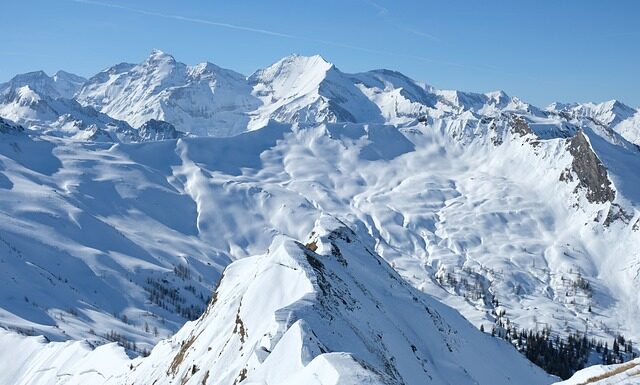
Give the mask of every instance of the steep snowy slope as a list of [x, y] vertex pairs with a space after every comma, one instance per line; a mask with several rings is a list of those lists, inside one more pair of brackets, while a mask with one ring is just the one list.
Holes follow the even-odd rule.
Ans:
[[268, 68], [258, 71], [249, 78], [249, 82], [253, 86], [254, 94], [262, 100], [263, 106], [254, 112], [250, 127], [257, 128], [262, 126], [270, 119], [285, 122], [298, 122], [302, 123], [319, 122], [362, 122], [379, 123], [383, 121], [379, 110], [353, 83], [348, 77], [320, 56], [307, 57], [294, 55], [282, 59]]
[[406, 124], [424, 116], [429, 111], [429, 107], [434, 107], [437, 102], [437, 97], [433, 94], [427, 91], [425, 87], [419, 84], [398, 72], [386, 70], [376, 70], [353, 75], [349, 76], [354, 83], [380, 110], [383, 121], [392, 124]]
[[199, 135], [222, 136], [229, 136], [245, 131], [249, 120], [245, 113], [257, 107], [258, 102], [251, 94], [251, 90], [244, 76], [209, 63], [203, 63], [193, 66], [187, 66], [176, 61], [172, 56], [155, 49], [144, 62], [138, 65], [124, 63], [107, 69], [88, 80], [79, 92], [76, 98], [81, 104], [91, 106], [112, 117], [124, 120], [135, 127], [139, 127], [150, 119], [163, 120], [172, 124], [181, 131]]
[[554, 379], [529, 362], [510, 345], [480, 332], [456, 312], [410, 286], [373, 251], [373, 241], [365, 231], [358, 235], [334, 218], [321, 215], [306, 245], [284, 236], [275, 237], [266, 254], [237, 261], [227, 268], [210, 304], [200, 319], [186, 324], [175, 336], [158, 344], [149, 357], [133, 360], [130, 365], [111, 344], [89, 353], [81, 342], [41, 346], [37, 340], [0, 333], [0, 346], [11, 344], [24, 347], [19, 357], [13, 357], [14, 366], [0, 371], [0, 381], [21, 384], [36, 378], [42, 383], [61, 383], [54, 376], [64, 373], [64, 383], [80, 383], [80, 379], [96, 384], [158, 384], [336, 384], [454, 384], [459, 385], [548, 384]]
[[[195, 223], [197, 208], [192, 199], [172, 185], [165, 175], [154, 168], [136, 163], [111, 143], [77, 142], [14, 131], [0, 134], [0, 185], [3, 195], [0, 205], [0, 281], [4, 283], [0, 296], [0, 324], [30, 334], [43, 333], [52, 339], [85, 338], [101, 343], [107, 340], [116, 340], [126, 344], [136, 342], [138, 352], [148, 349], [159, 339], [177, 330], [186, 319], [197, 317], [202, 311], [221, 270], [229, 261], [228, 256], [216, 255], [206, 243], [198, 239]], [[135, 155], [154, 159], [163, 167], [170, 167], [175, 141], [168, 147], [141, 148]]]
[[425, 114], [428, 108], [436, 104], [437, 97], [412, 80], [396, 72], [381, 70], [358, 74], [346, 74], [319, 56], [289, 56], [247, 78], [209, 63], [204, 63], [191, 67], [176, 61], [172, 56], [155, 50], [148, 59], [140, 65], [122, 64], [110, 68], [91, 78], [75, 98], [83, 105], [89, 105], [111, 116], [127, 121], [135, 127], [150, 119], [162, 119], [185, 131], [200, 135], [228, 136], [264, 126], [270, 120], [293, 123], [330, 122], [388, 123], [401, 124], [410, 122]]
[[243, 259], [234, 263], [227, 269], [211, 304], [201, 319], [187, 325], [170, 340], [162, 342], [123, 379], [123, 383], [142, 384], [227, 384], [243, 382], [249, 384], [438, 384], [547, 384], [552, 379], [519, 355], [512, 347], [479, 332], [457, 313], [411, 287], [372, 250], [373, 240], [362, 241], [355, 233], [333, 218], [321, 216], [306, 246], [285, 237], [276, 238], [265, 255]]

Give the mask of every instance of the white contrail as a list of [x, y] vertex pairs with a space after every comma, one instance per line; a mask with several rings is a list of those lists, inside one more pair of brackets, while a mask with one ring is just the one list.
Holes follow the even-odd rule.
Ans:
[[365, 52], [390, 56], [400, 56], [414, 59], [426, 62], [438, 62], [421, 56], [402, 54], [373, 49], [337, 42], [300, 36], [274, 31], [226, 23], [203, 19], [187, 17], [178, 15], [161, 13], [122, 5], [112, 4], [94, 0], [69, 0], [78, 3], [87, 4], [133, 12], [145, 15], [171, 19], [208, 25], [250, 32], [279, 37], [307, 41]]
[[[435, 63], [453, 67], [464, 68], [472, 68], [486, 71], [488, 70], [496, 72], [501, 71], [479, 66], [471, 66], [467, 64], [446, 61], [436, 60], [421, 56], [381, 50], [352, 45], [346, 43], [320, 39], [294, 35], [286, 33], [234, 24], [220, 22], [204, 19], [188, 17], [172, 14], [168, 14], [115, 4], [94, 0], [67, 0], [73, 2], [98, 6], [132, 12], [144, 15], [195, 23], [225, 28], [256, 33], [266, 35], [283, 38], [300, 40], [349, 49], [380, 55], [400, 57], [421, 61], [427, 63]], [[440, 40], [433, 36], [421, 33], [422, 36], [436, 40]], [[415, 31], [409, 31], [413, 33], [418, 33]], [[365, 0], [371, 4], [372, 2]]]
[[91, 0], [70, 0], [74, 2], [124, 10], [150, 16], [154, 16], [164, 18], [215, 26], [238, 30], [251, 32], [287, 38], [298, 38], [292, 35], [273, 31], [249, 27], [240, 25], [218, 22], [204, 19], [194, 18], [177, 15], [167, 14], [126, 6]]

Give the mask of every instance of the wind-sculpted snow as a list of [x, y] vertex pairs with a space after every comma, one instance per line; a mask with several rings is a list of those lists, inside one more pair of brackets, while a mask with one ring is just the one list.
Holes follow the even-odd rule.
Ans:
[[[321, 213], [330, 213], [370, 234], [376, 242], [374, 249], [416, 287], [457, 308], [476, 325], [491, 326], [502, 309], [517, 326], [533, 328], [544, 322], [559, 331], [588, 329], [592, 335], [605, 337], [612, 329], [634, 339], [640, 332], [633, 321], [638, 314], [636, 253], [639, 232], [633, 229], [637, 215], [634, 200], [618, 192], [614, 202], [591, 202], [571, 166], [574, 161], [567, 139], [541, 139], [534, 134], [542, 122], [530, 122], [531, 132], [522, 136], [509, 117], [481, 121], [470, 117], [466, 122], [437, 119], [400, 129], [392, 126], [351, 124], [291, 125], [272, 123], [265, 128], [230, 138], [187, 138], [142, 144], [85, 143], [21, 133], [2, 136], [1, 174], [5, 176], [4, 199], [0, 203], [3, 270], [2, 324], [29, 333], [44, 333], [53, 339], [86, 337], [97, 342], [111, 339], [135, 341], [140, 352], [200, 313], [221, 271], [230, 261], [265, 252], [277, 234], [304, 239]], [[590, 282], [590, 292], [573, 287], [579, 277]], [[627, 220], [606, 220], [623, 209]], [[614, 188], [620, 175], [609, 174]], [[583, 134], [600, 138], [590, 130]], [[572, 179], [559, 180], [568, 172]]]
[[55, 385], [59, 384], [72, 385], [102, 384], [107, 380], [115, 376], [120, 376], [129, 361], [122, 348], [118, 347], [115, 343], [98, 347], [92, 346], [85, 341], [73, 341], [50, 343], [43, 337], [26, 337], [0, 330], [0, 383], [14, 385]]

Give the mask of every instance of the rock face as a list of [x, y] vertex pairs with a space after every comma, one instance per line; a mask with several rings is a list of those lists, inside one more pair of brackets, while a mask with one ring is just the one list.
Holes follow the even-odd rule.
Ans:
[[510, 125], [512, 132], [521, 136], [532, 135], [536, 136], [523, 117], [519, 116], [513, 116], [510, 121]]
[[266, 255], [248, 258], [235, 262], [227, 268], [209, 307], [198, 321], [189, 323], [170, 340], [161, 342], [148, 357], [132, 365], [132, 370], [112, 383], [125, 384], [342, 384], [419, 385], [423, 384], [492, 385], [520, 383], [545, 384], [553, 379], [530, 363], [512, 347], [475, 329], [456, 312], [410, 286], [372, 250], [370, 246], [342, 223], [325, 215], [318, 222], [306, 246], [285, 237], [276, 238]]
[[21, 126], [9, 120], [0, 117], [0, 133], [8, 133], [23, 132], [24, 128]]
[[171, 124], [167, 122], [159, 120], [151, 119], [143, 124], [138, 130], [138, 134], [143, 141], [154, 141], [172, 139], [176, 139], [184, 136], [184, 133], [179, 131]]
[[607, 170], [594, 152], [589, 142], [580, 130], [569, 142], [568, 148], [574, 159], [571, 166], [579, 180], [577, 188], [583, 188], [586, 192], [586, 198], [593, 203], [598, 203], [613, 202], [616, 193], [611, 186], [611, 181], [609, 180]]

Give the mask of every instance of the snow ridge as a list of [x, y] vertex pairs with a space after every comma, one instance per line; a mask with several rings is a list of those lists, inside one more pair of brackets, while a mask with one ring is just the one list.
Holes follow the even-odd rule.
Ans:
[[545, 384], [553, 379], [528, 362], [508, 344], [479, 332], [456, 312], [411, 287], [371, 249], [373, 239], [362, 240], [343, 223], [329, 216], [322, 216], [317, 222], [308, 243], [304, 245], [287, 237], [276, 237], [265, 255], [250, 257], [233, 263], [227, 268], [208, 308], [199, 320], [186, 324], [174, 337], [158, 344], [148, 357], [133, 361], [129, 368], [123, 366], [122, 374], [106, 379], [108, 384], [229, 384], [233, 383], [322, 384], [443, 384], [511, 384], [515, 378], [530, 384]]

